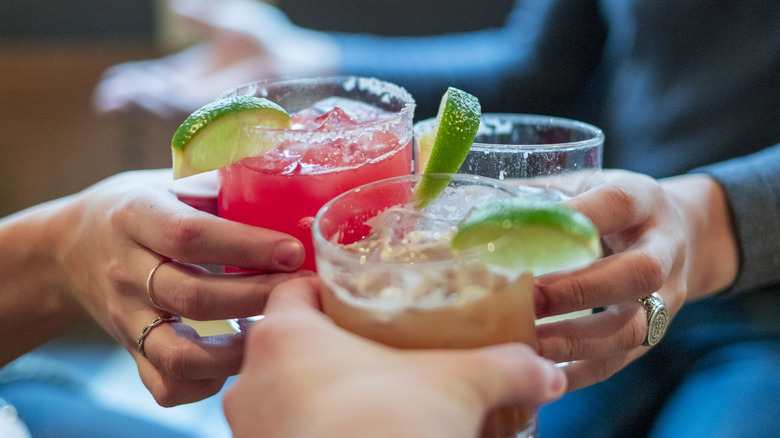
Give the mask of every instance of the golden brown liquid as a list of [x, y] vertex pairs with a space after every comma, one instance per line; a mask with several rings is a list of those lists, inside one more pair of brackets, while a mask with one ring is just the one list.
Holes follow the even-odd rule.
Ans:
[[[511, 281], [502, 276], [493, 274], [486, 270], [472, 275], [479, 275], [478, 283], [484, 288], [481, 292], [469, 294], [451, 305], [430, 308], [408, 307], [398, 310], [383, 310], [372, 307], [368, 299], [364, 305], [358, 304], [359, 301], [345, 300], [325, 284], [322, 288], [322, 303], [324, 311], [336, 324], [349, 331], [390, 346], [406, 349], [430, 348], [454, 349], [479, 347], [512, 342], [521, 342], [536, 348], [531, 274], [524, 274]], [[502, 407], [493, 411], [485, 418], [481, 438], [511, 438], [526, 427], [533, 414], [531, 410], [512, 407]]]

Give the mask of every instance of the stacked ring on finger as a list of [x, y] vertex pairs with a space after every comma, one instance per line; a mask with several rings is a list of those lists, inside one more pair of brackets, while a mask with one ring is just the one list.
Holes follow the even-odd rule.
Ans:
[[181, 318], [177, 316], [169, 315], [163, 315], [156, 318], [149, 324], [144, 327], [137, 341], [138, 350], [142, 355], [144, 357], [148, 359], [144, 346], [146, 337], [151, 331], [155, 327], [163, 323], [181, 322]]
[[173, 261], [168, 258], [163, 258], [154, 266], [147, 277], [146, 286], [148, 296], [151, 302], [157, 309], [164, 310], [158, 303], [155, 297], [154, 290], [152, 284], [153, 278], [157, 270], [164, 264]]

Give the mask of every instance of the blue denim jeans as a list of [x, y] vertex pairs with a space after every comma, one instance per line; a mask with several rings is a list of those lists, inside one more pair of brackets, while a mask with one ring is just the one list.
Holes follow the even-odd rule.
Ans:
[[700, 437], [780, 437], [780, 289], [772, 288], [738, 295], [712, 298], [686, 305], [674, 318], [664, 339], [647, 353], [604, 382], [568, 394], [540, 410], [540, 434], [543, 438], [572, 437], [588, 438], [663, 437], [695, 438]]

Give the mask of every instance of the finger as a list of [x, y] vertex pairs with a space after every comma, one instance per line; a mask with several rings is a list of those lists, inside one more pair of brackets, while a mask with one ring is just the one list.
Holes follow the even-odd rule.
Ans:
[[522, 344], [505, 344], [464, 352], [463, 360], [474, 363], [469, 366], [460, 366], [453, 368], [460, 374], [460, 378], [470, 383], [478, 391], [488, 407], [506, 404], [537, 406], [548, 402], [562, 395], [566, 388], [566, 381], [564, 373], [554, 366], [553, 362], [540, 357], [529, 346]]
[[228, 265], [244, 269], [270, 272], [295, 270], [303, 262], [304, 252], [302, 245], [297, 239], [283, 233], [226, 220], [198, 210], [178, 201], [172, 193], [158, 189], [139, 192], [116, 209], [114, 217], [121, 228], [127, 231], [132, 239], [141, 245], [172, 258], [190, 263]]
[[143, 358], [137, 361], [140, 378], [144, 385], [149, 391], [160, 406], [169, 407], [196, 402], [212, 396], [219, 392], [227, 379], [222, 378], [195, 380], [185, 380], [173, 378], [161, 372], [150, 362]]
[[283, 312], [292, 312], [319, 313], [321, 307], [319, 297], [319, 290], [321, 284], [317, 277], [304, 277], [285, 282], [276, 287], [273, 292], [266, 307], [266, 315], [269, 316]]
[[643, 306], [638, 302], [629, 302], [618, 305], [611, 306], [603, 311], [592, 315], [545, 324], [541, 324], [536, 327], [538, 346], [540, 355], [556, 362], [566, 362], [587, 359], [602, 359], [637, 348], [643, 343], [647, 335], [648, 328], [646, 315]]
[[171, 191], [176, 195], [178, 200], [196, 209], [216, 216], [218, 212], [218, 204], [217, 200], [218, 190], [218, 176], [216, 171], [212, 171], [194, 175], [186, 178], [173, 181]]
[[211, 272], [199, 266], [171, 261], [158, 267], [148, 284], [159, 307], [171, 313], [197, 320], [208, 320], [249, 317], [264, 313], [268, 295], [279, 284], [295, 278], [314, 276], [313, 272], [303, 271], [270, 274], [248, 273], [223, 274]]
[[[567, 313], [580, 310], [608, 306], [615, 303], [630, 301], [638, 299], [660, 289], [673, 268], [674, 256], [668, 245], [660, 241], [664, 237], [652, 232], [632, 248], [596, 261], [584, 269], [569, 273], [554, 273], [537, 277], [534, 282], [534, 297], [536, 314], [538, 318]], [[661, 237], [656, 239], [653, 235]]]
[[134, 356], [139, 364], [151, 363], [163, 376], [175, 380], [194, 380], [223, 379], [238, 372], [243, 356], [244, 336], [231, 334], [203, 337], [199, 336], [194, 329], [181, 322], [173, 322], [156, 325], [149, 330], [143, 342], [143, 347], [146, 357], [139, 352]]
[[590, 218], [602, 236], [608, 235], [641, 224], [653, 213], [656, 203], [646, 201], [650, 198], [660, 196], [662, 191], [658, 182], [651, 178], [643, 175], [615, 172], [609, 180], [590, 189], [566, 202]]

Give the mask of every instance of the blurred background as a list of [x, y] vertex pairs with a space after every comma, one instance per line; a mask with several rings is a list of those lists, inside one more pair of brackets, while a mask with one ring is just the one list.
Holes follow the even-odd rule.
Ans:
[[0, 155], [0, 217], [34, 204], [75, 192], [102, 178], [125, 169], [164, 165], [165, 145], [158, 145], [159, 155], [151, 148], [138, 149], [136, 142], [129, 142], [131, 125], [117, 118], [100, 118], [92, 108], [91, 94], [102, 72], [111, 65], [124, 61], [157, 56], [161, 47], [157, 34], [160, 2], [151, 0], [3, 0], [0, 5]]
[[[97, 114], [90, 99], [103, 71], [115, 64], [158, 57], [178, 51], [196, 42], [199, 37], [170, 14], [166, 0], [1, 0], [0, 5], [0, 202], [0, 217], [41, 202], [76, 192], [105, 177], [129, 169], [166, 167], [170, 165], [169, 141], [172, 134], [187, 114], [154, 115], [140, 108], [116, 114]], [[425, 34], [474, 29], [501, 24], [512, 4], [511, 0], [495, 0], [489, 9], [477, 1], [417, 0], [360, 0], [279, 0], [272, 2], [285, 12], [293, 23], [316, 29], [383, 34]]]

